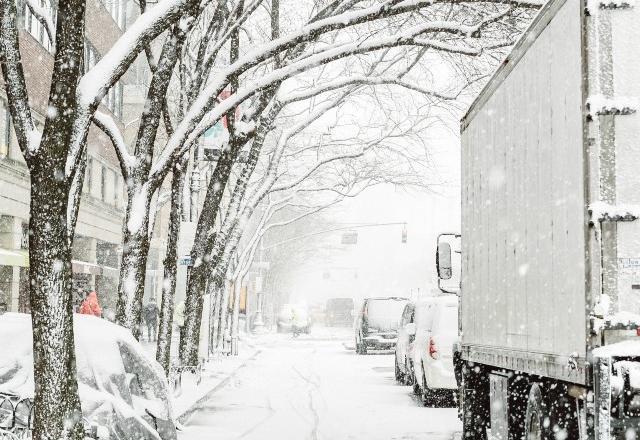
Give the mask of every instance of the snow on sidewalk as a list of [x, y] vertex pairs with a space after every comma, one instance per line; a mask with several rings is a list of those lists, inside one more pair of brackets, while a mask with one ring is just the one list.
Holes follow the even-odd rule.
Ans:
[[[193, 411], [197, 410], [200, 404], [208, 398], [210, 394], [220, 387], [225, 385], [231, 377], [251, 359], [261, 351], [251, 342], [241, 337], [237, 356], [229, 356], [225, 354], [216, 355], [204, 363], [201, 371], [197, 373], [183, 372], [179, 383], [174, 391], [172, 404], [173, 408], [174, 418], [182, 423]], [[145, 341], [141, 344], [153, 358], [155, 356], [156, 342]]]
[[173, 405], [174, 415], [176, 419], [182, 422], [194, 411], [198, 409], [200, 404], [207, 400], [211, 393], [223, 386], [232, 378], [237, 371], [241, 368], [250, 360], [259, 353], [260, 350], [247, 344], [241, 344], [239, 348], [239, 352], [238, 356], [231, 356], [221, 355], [213, 358], [205, 363], [198, 382], [196, 375], [189, 373], [183, 373], [182, 383], [174, 395]]

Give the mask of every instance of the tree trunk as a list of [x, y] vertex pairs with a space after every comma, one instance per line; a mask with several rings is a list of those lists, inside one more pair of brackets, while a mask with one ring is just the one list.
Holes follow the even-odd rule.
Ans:
[[178, 243], [183, 206], [182, 194], [184, 186], [186, 160], [183, 160], [180, 164], [174, 167], [172, 174], [170, 222], [169, 226], [166, 255], [163, 263], [164, 269], [164, 276], [161, 307], [159, 317], [159, 324], [156, 359], [162, 366], [166, 374], [169, 374], [173, 319], [175, 296], [176, 278], [178, 254]]
[[224, 340], [225, 332], [227, 329], [227, 320], [229, 305], [229, 290], [223, 281], [220, 296], [221, 297], [219, 314], [218, 329], [216, 337], [216, 351], [221, 352], [224, 346]]
[[146, 268], [149, 246], [149, 208], [151, 201], [151, 195], [145, 185], [140, 186], [134, 185], [129, 194], [123, 229], [123, 252], [120, 270], [116, 316], [116, 322], [120, 325], [130, 329], [136, 340], [140, 338], [141, 312], [145, 285]]
[[[219, 289], [215, 289], [210, 293], [213, 303], [213, 307], [211, 312], [210, 321], [210, 326], [211, 332], [209, 344], [213, 349], [215, 346], [216, 336], [219, 329], [219, 319], [221, 307], [221, 293]], [[215, 286], [215, 284], [213, 283], [210, 285]]]
[[67, 213], [69, 190], [67, 182], [56, 178], [57, 168], [44, 163], [31, 170], [31, 202], [29, 227], [30, 289], [30, 299], [32, 316], [35, 390], [35, 416], [34, 439], [83, 439], [81, 406], [78, 394], [73, 327], [71, 256], [71, 248], [68, 240]]
[[242, 285], [244, 277], [244, 274], [236, 278], [234, 282], [234, 297], [232, 314], [231, 325], [231, 355], [238, 355], [239, 323], [240, 300], [240, 296], [242, 292]]
[[[217, 164], [208, 186], [201, 214], [197, 225], [191, 257], [195, 264], [192, 269], [188, 284], [185, 305], [185, 325], [184, 330], [185, 340], [181, 342], [180, 357], [182, 364], [191, 365], [197, 364], [197, 344], [202, 316], [202, 296], [205, 292], [207, 281], [212, 274], [220, 274], [218, 268], [224, 244], [216, 243], [216, 239], [226, 239], [223, 234], [210, 233], [214, 227], [224, 190], [230, 176], [232, 167], [238, 152], [244, 142], [232, 142], [229, 149], [225, 150]], [[271, 111], [262, 119], [256, 137], [253, 141], [249, 157], [252, 173], [265, 137], [268, 132], [267, 127], [277, 115], [281, 107]], [[245, 164], [240, 179], [247, 178], [247, 164]], [[219, 283], [220, 276], [215, 276], [210, 282]]]
[[[191, 270], [187, 287], [187, 292], [185, 302], [185, 321], [183, 331], [183, 336], [180, 341], [180, 360], [183, 365], [196, 365], [198, 362], [198, 347], [200, 335], [200, 328], [203, 306], [203, 298], [207, 288], [207, 274], [206, 270], [207, 264], [201, 261], [198, 264], [198, 260], [194, 257], [192, 251], [192, 259], [196, 264]], [[200, 317], [200, 319], [193, 319], [194, 316]]]

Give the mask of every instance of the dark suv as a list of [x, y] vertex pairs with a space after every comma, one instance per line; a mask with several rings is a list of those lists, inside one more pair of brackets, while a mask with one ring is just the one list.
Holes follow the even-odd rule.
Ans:
[[394, 297], [374, 297], [376, 298], [366, 298], [358, 314], [355, 324], [355, 332], [356, 352], [359, 354], [366, 354], [368, 349], [374, 349], [389, 350], [394, 349], [397, 341], [397, 335], [399, 324], [403, 310], [408, 301], [408, 298]]

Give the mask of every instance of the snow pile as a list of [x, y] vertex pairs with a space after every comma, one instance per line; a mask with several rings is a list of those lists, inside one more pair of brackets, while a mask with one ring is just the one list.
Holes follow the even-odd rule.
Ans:
[[[74, 329], [76, 349], [77, 376], [83, 414], [90, 424], [108, 428], [112, 438], [120, 438], [119, 433], [126, 432], [133, 434], [130, 438], [163, 439], [176, 439], [172, 410], [170, 405], [168, 384], [160, 365], [150, 357], [127, 329], [96, 317], [84, 315], [74, 315]], [[7, 313], [0, 317], [0, 338], [3, 342], [4, 353], [0, 360], [0, 392], [17, 395], [23, 398], [34, 398], [33, 360], [31, 318], [29, 314]], [[158, 429], [152, 427], [153, 419], [147, 414], [152, 414], [157, 417]]]
[[596, 316], [601, 317], [607, 316], [609, 313], [611, 302], [609, 295], [605, 294], [601, 294], [599, 301], [595, 306], [593, 311]]
[[611, 221], [626, 220], [635, 220], [640, 218], [640, 206], [629, 204], [613, 205], [600, 201], [589, 204], [589, 209], [593, 223], [607, 220]]
[[625, 311], [621, 311], [611, 315], [605, 316], [604, 320], [612, 326], [640, 326], [640, 315], [633, 313]]
[[619, 97], [613, 98], [598, 94], [591, 96], [587, 99], [587, 103], [589, 111], [589, 115], [593, 116], [605, 114], [630, 114], [635, 112], [638, 107], [638, 99], [631, 97]]
[[604, 358], [618, 356], [626, 356], [631, 357], [636, 356], [640, 356], [640, 338], [637, 340], [627, 340], [604, 346], [595, 349], [592, 351], [594, 358]]

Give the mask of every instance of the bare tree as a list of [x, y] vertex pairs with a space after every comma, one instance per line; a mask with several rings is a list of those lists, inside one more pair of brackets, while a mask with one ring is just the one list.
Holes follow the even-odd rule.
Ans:
[[29, 2], [31, 9], [45, 26], [46, 32], [56, 44], [47, 115], [42, 133], [36, 129], [29, 103], [29, 96], [21, 60], [17, 26], [18, 14], [15, 0], [1, 0], [0, 5], [0, 57], [5, 89], [18, 142], [30, 172], [31, 186], [29, 255], [30, 259], [30, 299], [32, 311], [35, 389], [35, 416], [34, 439], [83, 438], [81, 412], [77, 389], [72, 318], [71, 277], [71, 249], [85, 165], [86, 137], [94, 114], [102, 98], [124, 73], [145, 45], [178, 20], [184, 8], [194, 2], [175, 0], [160, 2], [151, 14], [143, 14], [93, 68], [83, 75], [85, 1], [59, 2], [56, 21]]

